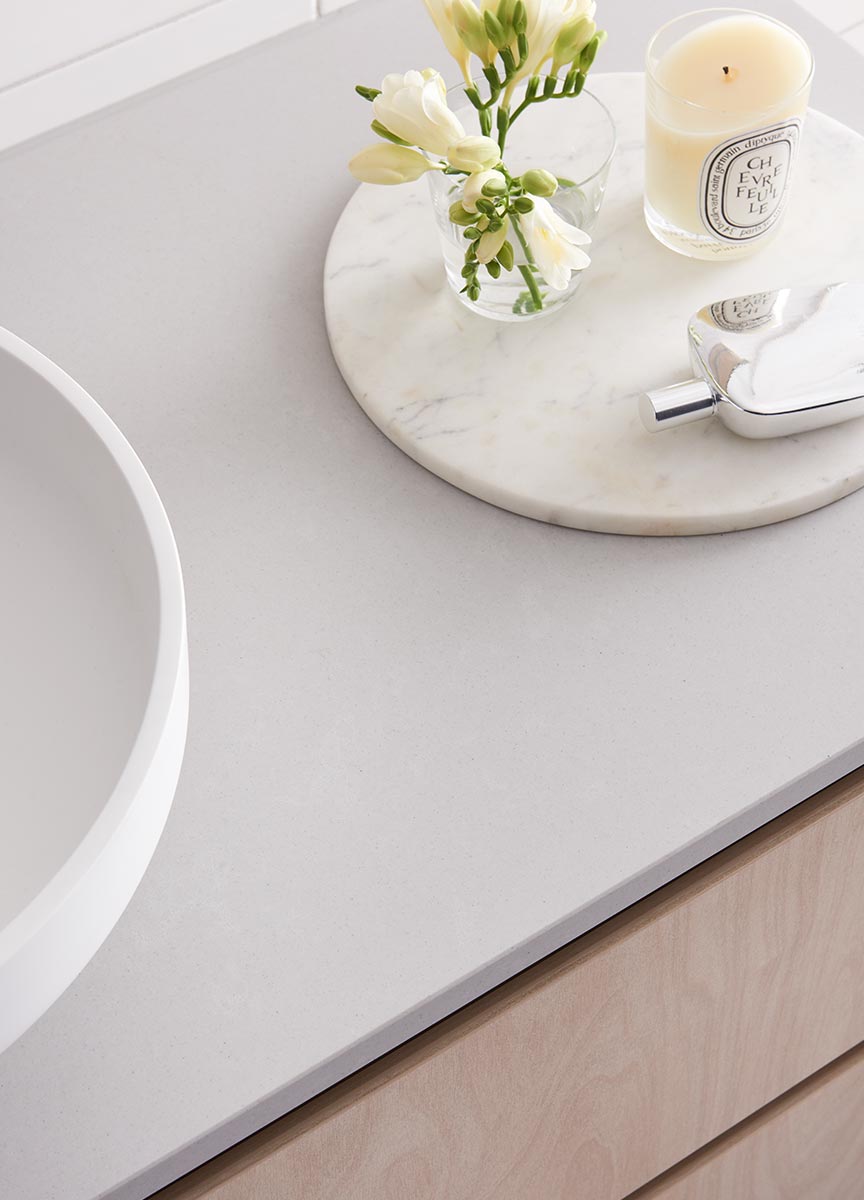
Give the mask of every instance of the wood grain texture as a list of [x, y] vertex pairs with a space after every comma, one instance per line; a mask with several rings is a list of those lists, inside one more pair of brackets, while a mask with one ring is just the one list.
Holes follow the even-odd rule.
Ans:
[[617, 1200], [657, 1176], [864, 1040], [864, 769], [811, 799], [159, 1194], [160, 1200], [562, 1200]]
[[632, 1194], [627, 1200], [829, 1200], [855, 1200], [864, 1194], [864, 1046], [859, 1047], [821, 1071], [654, 1182]]

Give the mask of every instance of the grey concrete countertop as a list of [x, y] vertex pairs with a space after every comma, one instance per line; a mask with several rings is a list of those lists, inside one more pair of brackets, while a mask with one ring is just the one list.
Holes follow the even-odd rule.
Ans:
[[[150, 470], [175, 527], [188, 587], [192, 680], [191, 725], [184, 773], [166, 833], [139, 892], [102, 951], [49, 1013], [0, 1059], [0, 1195], [5, 1200], [138, 1200], [764, 822], [864, 761], [864, 492], [792, 523], [744, 534], [686, 540], [644, 540], [582, 534], [521, 519], [471, 499], [423, 471], [378, 434], [349, 396], [329, 353], [322, 316], [321, 271], [329, 234], [352, 186], [343, 164], [363, 140], [366, 114], [350, 85], [444, 58], [418, 2], [371, 0], [15, 152], [0, 160], [0, 321], [62, 364], [117, 419]], [[785, 0], [762, 1], [808, 36], [819, 60], [814, 104], [861, 126], [860, 60], [841, 41]], [[648, 33], [683, 4], [606, 2], [606, 69], [638, 69]]]

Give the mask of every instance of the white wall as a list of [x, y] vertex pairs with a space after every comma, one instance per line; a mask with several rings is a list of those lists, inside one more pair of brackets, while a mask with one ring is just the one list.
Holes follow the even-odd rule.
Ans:
[[[206, 19], [205, 9], [225, 6], [225, 0], [0, 0], [0, 91], [126, 40], [194, 13]], [[314, 17], [318, 11], [323, 15], [342, 7], [351, 0], [278, 0], [284, 12], [284, 28]], [[252, 11], [263, 6], [255, 0], [244, 0], [245, 10]], [[236, 20], [242, 21], [242, 9], [238, 9]]]
[[0, 0], [0, 87], [6, 87], [169, 20], [200, 6], [200, 0]]
[[275, 36], [299, 24], [324, 16], [351, 0], [299, 0], [0, 0], [0, 151]]

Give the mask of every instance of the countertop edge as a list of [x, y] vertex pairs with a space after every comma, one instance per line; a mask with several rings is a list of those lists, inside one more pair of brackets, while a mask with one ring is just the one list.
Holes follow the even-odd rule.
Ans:
[[864, 765], [864, 738], [800, 777], [757, 802], [595, 900], [521, 944], [375, 1031], [372, 1035], [334, 1055], [312, 1071], [288, 1083], [214, 1129], [111, 1190], [101, 1193], [96, 1200], [143, 1200], [281, 1118], [525, 970], [621, 912]]

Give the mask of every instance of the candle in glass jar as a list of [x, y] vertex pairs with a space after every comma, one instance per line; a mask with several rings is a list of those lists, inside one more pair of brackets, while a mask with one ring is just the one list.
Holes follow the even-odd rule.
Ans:
[[652, 40], [648, 55], [646, 153], [646, 216], [653, 233], [673, 248], [698, 257], [730, 257], [751, 252], [776, 230], [788, 193], [812, 76], [812, 58], [804, 40], [783, 24], [756, 13], [722, 9], [693, 14], [670, 23]]

